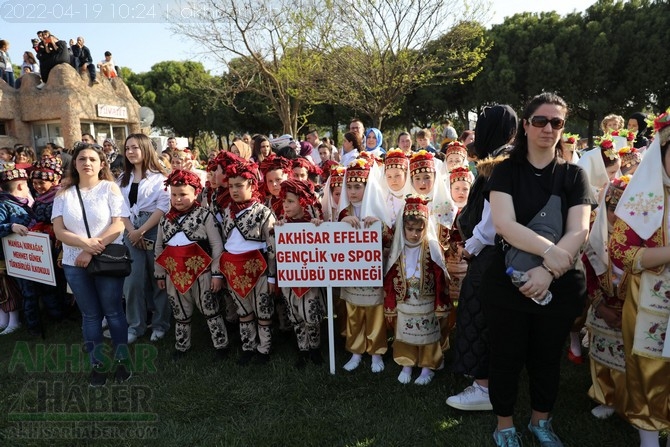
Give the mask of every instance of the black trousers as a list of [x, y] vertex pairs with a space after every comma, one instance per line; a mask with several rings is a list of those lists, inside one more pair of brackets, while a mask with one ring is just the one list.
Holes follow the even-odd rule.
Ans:
[[560, 379], [560, 361], [564, 344], [574, 319], [572, 314], [555, 314], [531, 313], [526, 311], [497, 305], [494, 299], [486, 299], [483, 304], [489, 330], [490, 356], [489, 381], [489, 394], [495, 415], [505, 417], [512, 416], [517, 397], [520, 372], [524, 366], [528, 372], [531, 409], [541, 412], [551, 412], [557, 396]]

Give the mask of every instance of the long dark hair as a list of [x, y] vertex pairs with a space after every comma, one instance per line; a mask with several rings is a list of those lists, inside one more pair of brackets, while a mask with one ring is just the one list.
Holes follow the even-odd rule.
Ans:
[[134, 166], [125, 155], [126, 146], [129, 139], [135, 139], [142, 154], [142, 178], [145, 178], [146, 171], [161, 173], [166, 176], [168, 174], [159, 161], [156, 151], [150, 138], [144, 134], [139, 133], [135, 134], [130, 134], [126, 139], [123, 146], [124, 160], [124, 167], [120, 186], [124, 187], [128, 185], [130, 181], [130, 174], [134, 171]]
[[352, 143], [353, 143], [354, 149], [358, 150], [359, 152], [363, 151], [362, 144], [362, 142], [358, 134], [351, 132], [347, 132], [344, 134], [344, 138], [348, 141]]
[[[528, 142], [524, 127], [524, 125], [538, 108], [545, 104], [550, 104], [559, 106], [565, 109], [567, 119], [568, 106], [564, 99], [559, 96], [555, 93], [549, 92], [544, 92], [532, 98], [523, 110], [522, 119], [519, 120], [518, 127], [513, 145], [514, 147], [510, 153], [510, 158], [516, 161], [521, 161], [527, 158], [528, 150]], [[555, 157], [559, 156], [562, 150], [562, 142], [560, 138], [555, 149]]]
[[114, 181], [114, 177], [111, 173], [107, 159], [102, 147], [96, 144], [91, 144], [79, 142], [75, 145], [72, 157], [72, 161], [64, 179], [61, 183], [61, 192], [73, 186], [78, 185], [80, 181], [80, 177], [76, 167], [76, 161], [79, 154], [84, 150], [91, 150], [95, 151], [99, 158], [101, 163], [101, 169], [98, 175], [99, 180], [103, 180]]
[[252, 140], [253, 142], [252, 156], [257, 163], [260, 163], [265, 157], [261, 152], [261, 146], [262, 142], [267, 141], [270, 145], [270, 153], [272, 153], [272, 146], [269, 140], [266, 136], [262, 135], [255, 135]]

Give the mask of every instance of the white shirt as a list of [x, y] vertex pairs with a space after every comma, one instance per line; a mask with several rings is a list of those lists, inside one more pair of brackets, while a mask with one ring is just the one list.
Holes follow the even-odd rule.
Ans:
[[349, 164], [357, 158], [359, 154], [358, 150], [354, 149], [353, 148], [350, 152], [346, 153], [343, 152], [342, 156], [341, 154], [340, 164], [345, 167], [348, 167]]
[[[130, 172], [130, 179], [128, 185], [121, 188], [121, 193], [126, 205], [130, 211], [131, 221], [134, 221], [140, 212], [147, 212], [152, 213], [158, 209], [166, 213], [170, 210], [170, 196], [169, 189], [165, 191], [164, 181], [167, 179], [162, 173], [148, 171], [145, 178], [140, 180], [138, 188], [137, 202], [131, 208], [128, 197], [134, 177], [134, 173]], [[123, 175], [116, 182], [120, 184]]]
[[473, 236], [465, 242], [465, 250], [470, 254], [474, 256], [478, 255], [486, 245], [495, 246], [495, 239], [496, 231], [492, 219], [490, 209], [490, 203], [485, 199], [481, 220], [476, 226], [473, 231]]
[[[113, 217], [128, 217], [129, 213], [122, 196], [116, 191], [113, 182], [103, 180], [90, 190], [81, 192], [91, 237], [96, 237], [109, 227]], [[75, 187], [71, 187], [56, 195], [53, 204], [51, 221], [58, 217], [62, 217], [65, 228], [69, 231], [83, 237], [88, 237], [81, 207]], [[74, 266], [76, 259], [83, 250], [63, 243], [63, 265]], [[120, 235], [112, 242], [116, 244], [122, 243], [122, 235]]]
[[[233, 254], [241, 254], [256, 250], [265, 251], [268, 245], [264, 242], [246, 240], [235, 226], [230, 233], [227, 239], [224, 247], [226, 252]], [[238, 217], [246, 211], [246, 209], [237, 213], [236, 217]]]

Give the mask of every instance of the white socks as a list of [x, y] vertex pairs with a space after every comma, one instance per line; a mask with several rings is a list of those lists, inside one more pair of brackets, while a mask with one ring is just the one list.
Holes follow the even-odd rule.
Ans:
[[570, 332], [570, 351], [576, 356], [581, 356], [582, 352], [582, 347], [580, 337], [580, 333], [578, 332]]
[[610, 406], [604, 405], [599, 405], [597, 406], [591, 410], [591, 412], [596, 418], [601, 419], [606, 419], [612, 416], [614, 412], [614, 408]]
[[371, 371], [374, 373], [379, 373], [383, 371], [385, 366], [381, 355], [375, 355], [372, 355], [372, 360]]
[[638, 430], [640, 438], [640, 447], [659, 447], [659, 431], [650, 431], [639, 429]]
[[402, 368], [401, 372], [398, 377], [398, 381], [402, 384], [409, 384], [411, 381], [412, 367], [406, 366]]
[[19, 319], [19, 311], [11, 311], [8, 315], [8, 323], [5, 329], [1, 333], [0, 331], [0, 335], [7, 335], [12, 333], [21, 327]]
[[3, 329], [8, 326], [9, 322], [9, 314], [4, 311], [0, 310], [0, 329]]
[[360, 364], [361, 363], [362, 355], [360, 354], [353, 354], [351, 358], [343, 367], [344, 369], [348, 371], [352, 371], [356, 369]]
[[425, 385], [429, 384], [432, 380], [434, 373], [430, 368], [423, 367], [420, 376], [416, 379], [414, 383], [417, 385]]

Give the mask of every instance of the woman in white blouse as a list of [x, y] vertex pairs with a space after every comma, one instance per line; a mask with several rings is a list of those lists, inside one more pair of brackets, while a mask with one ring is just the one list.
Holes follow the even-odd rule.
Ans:
[[[104, 152], [100, 146], [82, 143], [75, 148], [70, 170], [53, 204], [52, 219], [55, 235], [63, 244], [63, 268], [67, 281], [73, 292], [82, 315], [82, 327], [85, 349], [89, 354], [92, 366], [90, 381], [91, 386], [105, 385], [110, 356], [103, 341], [102, 320], [106, 317], [114, 346], [115, 378], [118, 382], [127, 380], [131, 374], [124, 366], [124, 360], [128, 358], [127, 339], [127, 325], [122, 306], [122, 290], [123, 278], [89, 275], [86, 269], [93, 256], [101, 253], [107, 244], [121, 243], [123, 227], [122, 218], [126, 218], [128, 214], [118, 187], [113, 181]], [[87, 237], [87, 231], [83, 218], [84, 207], [91, 237]]]
[[170, 197], [163, 184], [167, 173], [158, 160], [157, 154], [150, 139], [145, 134], [130, 134], [124, 143], [124, 171], [117, 180], [126, 205], [130, 211], [130, 217], [122, 219], [125, 229], [124, 242], [129, 247], [133, 261], [131, 274], [125, 280], [123, 291], [126, 301], [126, 316], [128, 323], [128, 342], [132, 343], [144, 334], [147, 328], [147, 309], [152, 311], [152, 342], [163, 338], [170, 325], [170, 309], [166, 291], [158, 288], [154, 275], [154, 244], [157, 233], [157, 226], [162, 216], [170, 209]]

